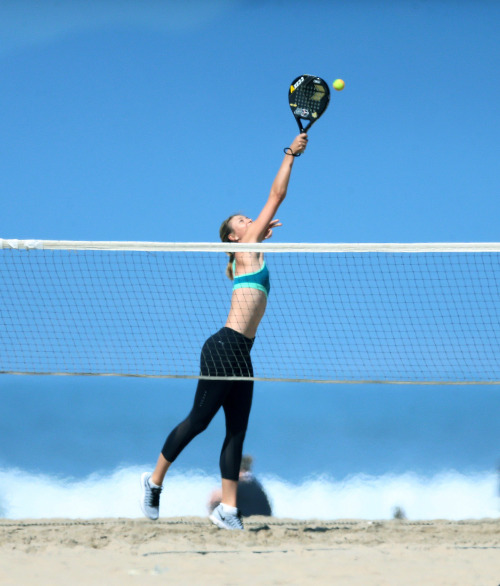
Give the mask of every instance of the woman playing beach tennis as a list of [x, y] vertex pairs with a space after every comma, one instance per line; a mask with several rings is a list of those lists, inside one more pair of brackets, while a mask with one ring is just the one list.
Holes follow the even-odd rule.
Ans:
[[[225, 326], [205, 342], [201, 352], [200, 375], [220, 378], [199, 380], [192, 409], [187, 418], [176, 427], [167, 438], [152, 474], [144, 473], [141, 478], [141, 508], [148, 518], [155, 520], [159, 518], [159, 500], [164, 478], [170, 466], [193, 438], [205, 429], [222, 406], [225, 415], [226, 433], [220, 457], [220, 468], [222, 480], [222, 502], [210, 515], [210, 520], [222, 529], [244, 529], [237, 506], [237, 489], [243, 446], [253, 397], [253, 380], [226, 380], [226, 377], [253, 377], [253, 372], [250, 353], [258, 327], [265, 312], [269, 290], [269, 272], [262, 253], [252, 252], [231, 252], [226, 273], [234, 283], [229, 314]], [[243, 215], [233, 215], [223, 222], [220, 229], [220, 237], [223, 242], [245, 243], [259, 243], [272, 236], [272, 229], [282, 224], [274, 216], [285, 197], [295, 157], [305, 150], [308, 136], [303, 132], [295, 138], [286, 153], [271, 188], [267, 201], [255, 222]]]

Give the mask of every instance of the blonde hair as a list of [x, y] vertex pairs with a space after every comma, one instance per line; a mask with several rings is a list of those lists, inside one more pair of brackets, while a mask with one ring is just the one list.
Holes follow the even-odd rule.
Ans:
[[[231, 242], [228, 236], [232, 233], [232, 229], [230, 225], [231, 221], [237, 214], [233, 214], [225, 220], [221, 224], [219, 232], [220, 238], [222, 242]], [[229, 261], [226, 270], [226, 275], [230, 280], [234, 280], [233, 267], [233, 263], [235, 259], [235, 252], [227, 252], [229, 257]]]

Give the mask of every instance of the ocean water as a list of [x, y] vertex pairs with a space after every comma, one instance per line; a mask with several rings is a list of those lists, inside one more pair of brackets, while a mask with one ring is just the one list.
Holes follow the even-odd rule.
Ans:
[[[333, 385], [258, 383], [244, 452], [254, 455], [254, 471], [268, 493], [276, 517], [330, 519], [346, 518], [391, 519], [397, 506], [411, 519], [458, 519], [500, 516], [499, 476], [500, 450], [498, 419], [500, 412], [500, 388], [489, 386]], [[29, 377], [4, 376], [0, 378], [0, 516], [8, 518], [50, 518], [141, 517], [138, 502], [140, 473], [153, 467], [166, 435], [190, 410], [195, 382], [97, 377]], [[218, 485], [218, 457], [224, 434], [223, 413], [217, 415], [208, 429], [188, 446], [169, 472], [162, 498], [161, 516], [204, 515], [210, 492]]]
[[[407, 518], [412, 520], [435, 519], [455, 520], [494, 517], [499, 516], [497, 481], [495, 474], [489, 473], [467, 475], [451, 471], [430, 477], [419, 476], [412, 473], [376, 476], [356, 475], [340, 480], [324, 477], [312, 477], [298, 483], [289, 482], [281, 478], [263, 475], [260, 479], [269, 497], [275, 517], [298, 519], [390, 519], [397, 508], [403, 511]], [[0, 470], [2, 516], [13, 519], [26, 518], [84, 518], [117, 517], [136, 518], [142, 516], [139, 506], [139, 479], [142, 467], [128, 467], [106, 474], [94, 474], [78, 480], [42, 474], [32, 474], [16, 469]], [[206, 516], [208, 497], [219, 481], [217, 477], [194, 471], [185, 474], [173, 473], [166, 483], [161, 502], [161, 517], [190, 516]]]

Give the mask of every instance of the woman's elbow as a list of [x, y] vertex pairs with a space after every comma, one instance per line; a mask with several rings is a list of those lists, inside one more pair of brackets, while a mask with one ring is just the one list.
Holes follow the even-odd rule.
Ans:
[[285, 198], [287, 193], [286, 189], [282, 190], [272, 189], [270, 195], [270, 199], [271, 199], [275, 200], [279, 205]]

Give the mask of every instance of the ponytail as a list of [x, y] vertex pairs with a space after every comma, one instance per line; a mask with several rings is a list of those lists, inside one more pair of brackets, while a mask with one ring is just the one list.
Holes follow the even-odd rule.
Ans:
[[[230, 223], [234, 216], [234, 214], [224, 221], [221, 225], [219, 233], [220, 233], [220, 238], [222, 242], [230, 242], [229, 236], [232, 231]], [[229, 261], [225, 273], [230, 280], [234, 280], [233, 267], [233, 263], [235, 259], [235, 252], [228, 252], [226, 253], [229, 257]]]
[[226, 268], [225, 274], [230, 280], [234, 280], [233, 265], [233, 263], [235, 259], [235, 253], [231, 252], [228, 252], [229, 258], [228, 264]]

